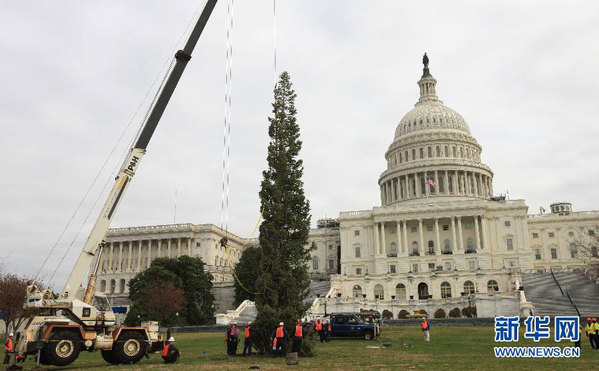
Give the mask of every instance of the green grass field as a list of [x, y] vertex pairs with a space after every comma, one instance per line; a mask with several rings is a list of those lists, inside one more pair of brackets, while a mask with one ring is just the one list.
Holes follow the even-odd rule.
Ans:
[[[308, 358], [300, 358], [300, 366], [286, 366], [284, 359], [258, 356], [250, 358], [226, 356], [224, 339], [224, 335], [219, 333], [175, 334], [176, 344], [182, 352], [180, 363], [167, 367], [162, 363], [159, 354], [154, 354], [134, 366], [110, 366], [103, 361], [98, 352], [82, 353], [77, 361], [71, 365], [62, 369], [67, 370], [83, 369], [92, 370], [104, 369], [115, 370], [119, 369], [194, 370], [199, 369], [224, 370], [246, 369], [255, 364], [261, 369], [272, 370], [285, 368], [343, 370], [367, 369], [378, 370], [404, 369], [421, 370], [503, 370], [507, 371], [536, 369], [549, 370], [599, 370], [599, 350], [592, 350], [587, 339], [583, 334], [581, 357], [577, 359], [496, 359], [493, 352], [494, 342], [493, 328], [472, 328], [440, 327], [431, 329], [431, 343], [425, 343], [418, 327], [383, 327], [381, 339], [389, 339], [392, 344], [389, 348], [368, 349], [367, 346], [382, 345], [381, 341], [368, 341], [356, 339], [333, 339], [331, 343], [317, 344], [317, 356]], [[571, 343], [547, 341], [536, 343], [524, 339], [520, 336], [521, 340], [511, 345], [524, 346], [571, 346]], [[30, 369], [35, 365], [28, 360], [24, 368]], [[403, 341], [414, 346], [407, 348], [400, 347]], [[243, 342], [240, 342], [241, 351]]]

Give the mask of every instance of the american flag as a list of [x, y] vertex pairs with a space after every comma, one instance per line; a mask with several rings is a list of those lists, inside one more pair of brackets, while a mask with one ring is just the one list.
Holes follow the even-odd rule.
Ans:
[[427, 178], [426, 180], [426, 184], [430, 186], [431, 187], [435, 187], [436, 185], [436, 184], [432, 178]]

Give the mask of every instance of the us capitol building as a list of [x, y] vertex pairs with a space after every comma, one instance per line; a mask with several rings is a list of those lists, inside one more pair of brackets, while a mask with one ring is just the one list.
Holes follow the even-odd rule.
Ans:
[[[316, 315], [336, 311], [377, 310], [388, 317], [402, 318], [417, 311], [435, 317], [464, 316], [475, 307], [479, 317], [526, 314], [533, 308], [522, 290], [522, 273], [581, 269], [585, 264], [576, 242], [593, 233], [599, 224], [599, 212], [573, 212], [570, 204], [564, 201], [552, 204], [550, 213], [529, 215], [525, 200], [510, 200], [493, 193], [493, 171], [481, 161], [482, 147], [472, 135], [469, 127], [460, 114], [443, 104], [436, 94], [436, 80], [429, 71], [428, 58], [425, 53], [423, 74], [418, 83], [420, 96], [414, 108], [403, 117], [396, 128], [393, 140], [385, 153], [387, 167], [379, 177], [381, 205], [368, 210], [341, 212], [338, 219], [322, 219], [310, 233], [309, 246], [315, 246], [309, 267], [314, 279], [330, 279], [331, 288], [327, 296], [315, 299], [310, 312]], [[99, 290], [121, 304], [127, 304], [128, 280], [145, 268], [157, 257], [200, 256], [214, 277], [216, 298], [220, 311], [230, 309], [233, 299], [233, 278], [227, 256], [218, 242], [225, 235], [233, 247], [243, 247], [244, 239], [212, 225], [177, 224], [171, 225], [111, 229], [98, 276]], [[233, 250], [232, 266], [239, 260], [241, 250]]]

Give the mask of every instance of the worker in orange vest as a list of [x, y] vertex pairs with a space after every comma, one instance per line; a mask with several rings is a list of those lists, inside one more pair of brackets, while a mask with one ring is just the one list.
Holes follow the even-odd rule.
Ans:
[[246, 350], [248, 356], [252, 356], [252, 351], [253, 341], [255, 334], [255, 329], [252, 325], [252, 322], [248, 322], [247, 325], [244, 330], [244, 346], [242, 355], [246, 355]]
[[174, 363], [178, 361], [180, 354], [179, 350], [175, 347], [174, 343], [175, 341], [174, 337], [170, 337], [167, 342], [166, 346], [163, 349], [161, 353], [162, 358], [164, 361], [164, 363]]
[[280, 321], [279, 326], [275, 331], [275, 335], [276, 345], [277, 354], [281, 356], [285, 356], [286, 352], [285, 351], [286, 340], [288, 336], [286, 329], [284, 327], [284, 323]]
[[424, 317], [421, 324], [421, 328], [423, 332], [425, 342], [429, 342], [430, 340], [430, 331], [429, 333], [430, 328], [430, 324], [427, 320], [426, 317]]
[[300, 320], [296, 320], [295, 328], [293, 340], [293, 345], [292, 352], [295, 352], [299, 354], [301, 350], [303, 338], [303, 329]]
[[331, 336], [332, 327], [329, 319], [327, 319], [325, 324], [324, 325], [324, 334], [325, 340], [326, 342], [330, 342]]
[[227, 343], [227, 355], [236, 355], [237, 347], [239, 340], [239, 330], [237, 326], [237, 322], [234, 320], [226, 330], [225, 338]]
[[9, 364], [11, 355], [14, 349], [13, 333], [11, 331], [5, 341], [4, 348], [5, 346], [5, 357], [3, 363], [4, 364]]
[[315, 323], [315, 331], [319, 334], [320, 342], [323, 342], [324, 338], [323, 329], [323, 324], [320, 319], [321, 318], [318, 318]]

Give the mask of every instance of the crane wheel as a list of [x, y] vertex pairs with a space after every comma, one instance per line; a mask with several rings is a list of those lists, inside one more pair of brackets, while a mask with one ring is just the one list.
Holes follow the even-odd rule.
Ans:
[[73, 332], [69, 331], [62, 331], [60, 332], [53, 333], [48, 342], [43, 349], [41, 358], [56, 366], [65, 366], [70, 364], [76, 360], [80, 352], [81, 344], [81, 340], [79, 336]]
[[113, 350], [119, 361], [124, 364], [134, 364], [141, 360], [146, 353], [147, 344], [144, 338], [140, 333], [133, 331], [126, 331], [120, 335], [116, 342], [113, 346]]
[[100, 350], [103, 359], [108, 363], [115, 365], [117, 365], [121, 363], [117, 356], [113, 350]]

